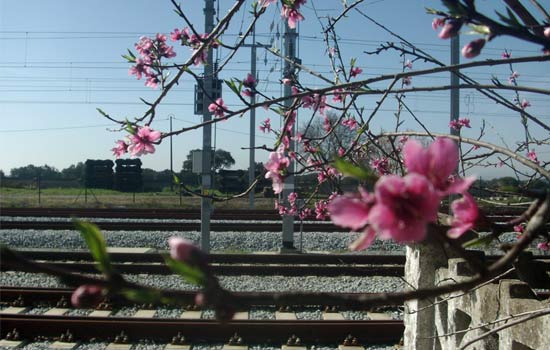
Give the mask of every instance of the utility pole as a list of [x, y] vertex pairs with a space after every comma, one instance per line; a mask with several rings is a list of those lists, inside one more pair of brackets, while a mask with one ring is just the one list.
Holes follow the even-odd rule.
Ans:
[[[282, 227], [283, 231], [282, 238], [282, 246], [281, 251], [287, 250], [295, 250], [294, 243], [294, 216], [290, 215], [284, 215]], [[284, 54], [286, 58], [293, 62], [296, 60], [296, 44], [297, 34], [296, 29], [289, 28], [288, 24], [285, 20], [284, 49]], [[294, 175], [290, 175], [285, 178], [282, 194], [284, 203], [288, 203], [288, 195], [294, 191], [295, 185]], [[283, 74], [283, 78], [293, 79], [295, 71], [295, 64], [285, 60], [285, 66]], [[284, 85], [284, 96], [288, 98], [284, 102], [284, 107], [289, 108], [292, 104], [292, 93], [290, 85]], [[293, 152], [295, 148], [293, 139], [294, 133], [294, 125], [292, 125], [292, 129], [288, 136], [291, 138], [289, 152]], [[295, 169], [295, 161], [291, 158], [289, 163], [288, 172], [292, 174]]]
[[[256, 122], [256, 109], [252, 108], [250, 112], [250, 128], [249, 151], [249, 181], [248, 183], [250, 188], [256, 177], [255, 170], [255, 144]], [[258, 81], [256, 69], [256, 57], [257, 53], [256, 48], [258, 47], [262, 47], [266, 48], [271, 46], [267, 45], [261, 44], [256, 44], [255, 27], [252, 30], [252, 44], [243, 44], [242, 47], [251, 47], [251, 75]], [[249, 196], [249, 208], [254, 209], [255, 189], [251, 189]], [[253, 105], [256, 103], [256, 96], [254, 91], [250, 97], [250, 104]]]
[[[170, 170], [171, 174], [174, 174], [173, 169], [173, 148], [172, 131], [173, 133], [172, 123], [173, 115], [171, 114], [169, 115], [170, 125]], [[170, 187], [172, 193], [174, 190], [174, 185], [173, 181], [171, 181], [171, 185]]]
[[[211, 194], [210, 190], [212, 186], [211, 157], [211, 145], [212, 131], [211, 124], [203, 126], [202, 175], [202, 185], [201, 210], [201, 236], [200, 245], [202, 250], [207, 253], [210, 251], [210, 230], [211, 202], [210, 198], [204, 197]], [[204, 91], [203, 108], [203, 122], [209, 122], [212, 118], [212, 114], [208, 111], [208, 107], [213, 101], [213, 54], [211, 46], [209, 45], [207, 61], [204, 66], [204, 71], [202, 83]], [[205, 6], [204, 10], [205, 20], [205, 33], [210, 34], [214, 27], [214, 0], [205, 0]]]
[[[459, 117], [459, 94], [460, 90], [458, 89], [459, 81], [458, 72], [451, 71], [450, 84], [451, 82], [450, 101], [450, 121], [458, 121]], [[460, 63], [460, 56], [459, 37], [460, 36], [456, 35], [451, 38], [450, 48], [451, 54], [451, 65], [456, 65]], [[450, 135], [459, 135], [459, 130], [450, 127]]]
[[[450, 98], [450, 120], [451, 122], [459, 120], [459, 108], [460, 98], [459, 94], [461, 90], [458, 88], [459, 82], [458, 72], [454, 71], [451, 71], [450, 81], [451, 85]], [[459, 35], [454, 35], [451, 39], [450, 47], [451, 65], [455, 65], [459, 64], [460, 58]], [[452, 215], [450, 203], [457, 198], [457, 195], [449, 195], [449, 214]], [[460, 134], [460, 130], [450, 127], [450, 134], [457, 136]], [[458, 174], [458, 167], [455, 172], [455, 174]]]

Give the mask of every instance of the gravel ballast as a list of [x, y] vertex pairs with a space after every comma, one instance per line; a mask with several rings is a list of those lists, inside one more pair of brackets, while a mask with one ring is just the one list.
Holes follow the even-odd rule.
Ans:
[[[25, 230], [15, 229], [13, 230], [0, 230], [0, 242], [14, 248], [72, 249], [85, 249], [86, 245], [77, 230]], [[260, 251], [279, 251], [281, 244], [281, 233], [275, 232], [233, 232], [211, 232], [211, 250], [218, 251], [253, 252]], [[169, 237], [176, 236], [184, 237], [198, 244], [200, 240], [200, 232], [192, 231], [149, 231], [145, 232], [133, 231], [103, 231], [108, 247], [145, 247], [159, 249], [168, 249], [167, 241]], [[308, 251], [326, 251], [349, 252], [347, 247], [358, 237], [357, 233], [320, 232], [294, 233], [295, 247]], [[393, 242], [377, 240], [368, 251], [382, 250], [395, 253], [404, 252], [404, 247]]]

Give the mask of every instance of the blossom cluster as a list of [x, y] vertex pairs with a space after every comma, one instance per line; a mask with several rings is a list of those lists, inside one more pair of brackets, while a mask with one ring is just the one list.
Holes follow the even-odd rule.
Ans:
[[471, 128], [470, 123], [470, 119], [466, 118], [462, 118], [457, 120], [452, 120], [449, 124], [449, 125], [452, 129], [459, 130], [463, 127], [470, 128]]
[[146, 80], [145, 85], [154, 88], [156, 88], [160, 82], [161, 71], [160, 68], [162, 58], [172, 58], [176, 56], [176, 54], [172, 46], [168, 46], [166, 43], [166, 35], [157, 33], [155, 38], [151, 38], [143, 36], [140, 39], [135, 45], [135, 49], [139, 54], [141, 56], [135, 59], [135, 65], [129, 69], [129, 75], [135, 75], [138, 80], [145, 76]]
[[451, 194], [462, 194], [461, 198], [453, 201], [451, 205], [454, 215], [450, 223], [451, 227], [447, 234], [454, 239], [473, 227], [478, 215], [478, 209], [473, 197], [466, 192], [475, 179], [471, 178], [461, 179], [452, 176], [458, 164], [458, 146], [449, 138], [438, 138], [425, 150], [417, 140], [408, 140], [403, 147], [404, 163], [409, 173], [402, 177], [390, 174], [382, 176], [377, 182], [373, 194], [360, 187], [358, 194], [338, 196], [330, 202], [328, 208], [332, 221], [337, 225], [355, 230], [364, 230], [360, 239], [353, 243], [352, 249], [364, 249], [371, 245], [377, 235], [382, 239], [392, 239], [399, 242], [421, 241], [426, 237], [427, 224], [436, 222], [439, 206], [442, 199]]
[[129, 152], [132, 157], [155, 152], [154, 144], [159, 142], [161, 138], [161, 132], [153, 130], [148, 126], [138, 128], [136, 134], [129, 135], [126, 141], [120, 140], [116, 141], [116, 146], [112, 150], [114, 155], [118, 158]]
[[[205, 64], [207, 60], [208, 54], [206, 49], [203, 49], [198, 55], [197, 52], [200, 47], [205, 41], [208, 38], [209, 34], [205, 33], [199, 35], [195, 34], [191, 34], [189, 29], [190, 28], [186, 27], [180, 30], [176, 28], [171, 34], [170, 32], [171, 40], [175, 42], [179, 42], [183, 46], [189, 46], [192, 50], [192, 56], [196, 56], [195, 57], [193, 62], [196, 67], [201, 64]], [[209, 43], [209, 47], [215, 48], [219, 47], [219, 42], [214, 40]]]

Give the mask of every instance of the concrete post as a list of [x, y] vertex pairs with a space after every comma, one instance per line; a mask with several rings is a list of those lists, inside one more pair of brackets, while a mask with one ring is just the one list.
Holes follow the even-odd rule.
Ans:
[[[212, 132], [211, 124], [203, 126], [203, 142], [202, 165], [202, 195], [209, 195], [212, 184], [211, 144]], [[209, 46], [207, 61], [204, 67], [203, 85], [204, 89], [203, 110], [203, 122], [211, 121], [212, 115], [208, 110], [208, 106], [213, 102], [212, 98], [213, 94], [213, 50]], [[211, 201], [209, 198], [201, 197], [201, 240], [200, 244], [201, 248], [204, 252], [209, 252], [210, 248], [210, 229]], [[205, 0], [205, 6], [204, 10], [205, 18], [205, 32], [209, 34], [214, 29], [214, 0]]]

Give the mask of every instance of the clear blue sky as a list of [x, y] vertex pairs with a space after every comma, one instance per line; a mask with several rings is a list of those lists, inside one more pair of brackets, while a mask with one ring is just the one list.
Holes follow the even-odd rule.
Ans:
[[[0, 0], [0, 150], [0, 169], [8, 173], [11, 168], [32, 164], [39, 165], [47, 164], [60, 169], [87, 159], [112, 159], [111, 147], [125, 135], [108, 130], [111, 124], [96, 112], [97, 106], [117, 117], [141, 116], [145, 109], [138, 97], [153, 100], [160, 91], [148, 88], [127, 73], [129, 66], [120, 56], [142, 36], [159, 32], [166, 33], [185, 25], [173, 11], [169, 1], [82, 1]], [[425, 14], [425, 7], [443, 8], [439, 1], [370, 0], [361, 5], [360, 9], [442, 60], [448, 62], [448, 41], [439, 40], [431, 27], [432, 16]], [[395, 40], [353, 12], [337, 27], [341, 38], [341, 50], [346, 57], [356, 57], [365, 77], [401, 71], [401, 64], [398, 55], [367, 56], [362, 52], [375, 49], [382, 41]], [[463, 91], [461, 98], [461, 116], [471, 118], [473, 129], [465, 131], [464, 136], [477, 136], [482, 120], [487, 122], [488, 140], [511, 145], [523, 138], [518, 114], [499, 107], [471, 91]], [[330, 77], [328, 62], [319, 24], [313, 11], [313, 3], [319, 15], [338, 15], [342, 9], [341, 0], [309, 0], [303, 11], [307, 20], [300, 26], [299, 55], [304, 64]], [[158, 110], [158, 118], [151, 127], [164, 131], [168, 130], [168, 115], [174, 115], [174, 128], [184, 127], [201, 120], [193, 114], [193, 82], [186, 77]], [[408, 95], [407, 103], [432, 130], [442, 132], [448, 131], [449, 111], [448, 91]], [[247, 168], [249, 151], [240, 149], [248, 144], [248, 118], [217, 124], [216, 147], [230, 151], [238, 163], [235, 168]], [[259, 88], [274, 96], [280, 96], [280, 62], [272, 56], [258, 50]], [[479, 58], [498, 58], [505, 48], [510, 49], [515, 57], [538, 54], [539, 48], [507, 38], [499, 38], [490, 43]], [[548, 63], [518, 65], [519, 83], [550, 89]], [[201, 132], [190, 132], [174, 139], [174, 170], [179, 170], [189, 150], [201, 147]], [[274, 37], [274, 46], [279, 44], [275, 34], [282, 24], [278, 10], [272, 7], [257, 28], [259, 42], [267, 43]], [[244, 78], [250, 67], [250, 51], [243, 48], [219, 78]], [[153, 154], [141, 158], [145, 167], [159, 170], [169, 168], [169, 147], [166, 139]], [[249, 0], [222, 39], [232, 45], [239, 33], [250, 21]], [[493, 75], [505, 83], [509, 74], [507, 67], [473, 69], [467, 72], [474, 78], [487, 83]], [[550, 101], [546, 96], [524, 96], [532, 102], [531, 112], [546, 122], [550, 122]], [[202, 1], [182, 0], [182, 6], [199, 30], [203, 29]], [[392, 128], [394, 102], [383, 107], [373, 131]], [[448, 84], [448, 73], [413, 79], [413, 86]], [[300, 73], [309, 87], [319, 87], [325, 83]], [[550, 153], [549, 146], [535, 148], [541, 160], [548, 160]], [[489, 169], [476, 172], [484, 176], [504, 175], [503, 169]], [[191, 52], [186, 48], [177, 48], [176, 61], [185, 60]], [[258, 132], [256, 143], [269, 145], [272, 139]], [[233, 1], [220, 1], [220, 17], [225, 13]], [[230, 108], [238, 104], [226, 89], [224, 96]], [[420, 129], [407, 116], [404, 129]], [[374, 99], [362, 99], [367, 110], [374, 107]], [[546, 131], [533, 127], [535, 136], [546, 137]], [[269, 116], [262, 108], [258, 113], [258, 122]], [[265, 152], [257, 151], [257, 161], [264, 161], [267, 157]], [[483, 8], [497, 1], [477, 1]], [[229, 53], [221, 49], [219, 55], [222, 59]], [[471, 37], [463, 36], [460, 41], [465, 44]], [[415, 69], [426, 68], [425, 64], [417, 63]]]

